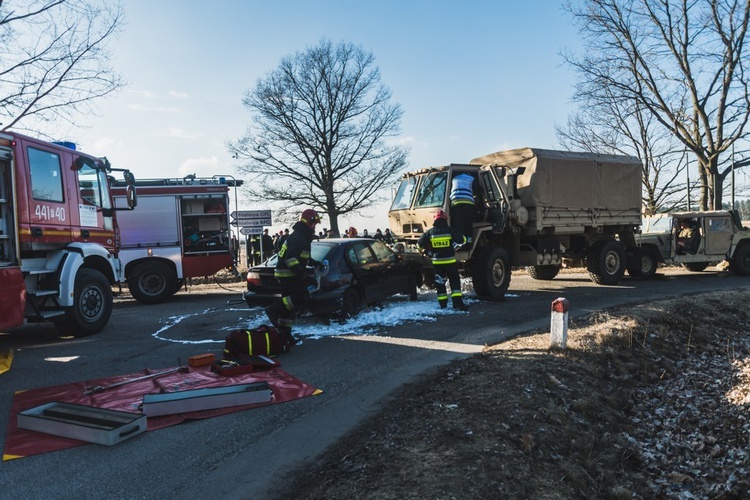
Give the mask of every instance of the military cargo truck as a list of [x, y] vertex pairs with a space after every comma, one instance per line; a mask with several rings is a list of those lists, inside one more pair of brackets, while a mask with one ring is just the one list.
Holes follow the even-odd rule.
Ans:
[[750, 231], [743, 227], [737, 211], [720, 211], [685, 212], [669, 214], [662, 214], [644, 219], [642, 233], [636, 238], [641, 247], [640, 258], [632, 260], [633, 272], [647, 279], [654, 275], [660, 263], [671, 265], [681, 265], [691, 271], [698, 272], [705, 270], [709, 265], [714, 265], [725, 260], [729, 262], [729, 269], [735, 273], [744, 276], [750, 275]]
[[627, 257], [638, 258], [635, 236], [641, 225], [641, 162], [635, 157], [525, 148], [493, 153], [473, 159], [468, 163], [427, 168], [404, 174], [397, 189], [389, 213], [389, 227], [397, 239], [396, 249], [409, 258], [421, 258], [425, 264], [425, 277], [429, 283], [429, 261], [419, 255], [416, 243], [419, 237], [432, 226], [434, 215], [440, 208], [450, 215], [450, 191], [452, 177], [465, 172], [474, 177], [475, 213], [472, 242], [456, 253], [463, 275], [471, 277], [476, 293], [480, 296], [497, 299], [503, 297], [509, 287], [511, 268], [524, 266], [534, 279], [551, 280], [557, 275], [564, 259], [585, 260], [591, 278], [596, 284], [611, 285], [619, 283], [627, 267]]

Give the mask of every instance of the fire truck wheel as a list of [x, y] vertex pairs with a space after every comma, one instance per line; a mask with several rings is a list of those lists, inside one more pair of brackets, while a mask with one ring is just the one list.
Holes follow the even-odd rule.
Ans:
[[93, 269], [81, 268], [76, 275], [74, 289], [74, 305], [66, 309], [65, 316], [55, 322], [57, 329], [64, 334], [79, 337], [89, 336], [99, 332], [106, 326], [113, 309], [113, 300], [111, 284], [103, 274]]
[[128, 287], [131, 294], [137, 301], [146, 304], [156, 304], [162, 302], [177, 292], [177, 279], [173, 270], [165, 263], [156, 261], [154, 262], [147, 261], [138, 265], [133, 271], [128, 279]]

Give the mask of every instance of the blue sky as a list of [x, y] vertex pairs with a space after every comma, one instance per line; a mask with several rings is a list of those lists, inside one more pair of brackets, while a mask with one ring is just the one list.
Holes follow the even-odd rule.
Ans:
[[[258, 78], [273, 70], [283, 57], [317, 44], [323, 38], [354, 43], [373, 53], [383, 81], [404, 111], [401, 140], [412, 147], [408, 170], [463, 161], [498, 150], [527, 146], [557, 148], [554, 126], [565, 122], [573, 107], [570, 102], [576, 75], [562, 62], [561, 51], [578, 49], [576, 31], [559, 0], [450, 2], [439, 0], [357, 2], [349, 0], [267, 1], [128, 0], [124, 3], [127, 25], [110, 47], [114, 67], [130, 83], [124, 92], [99, 102], [101, 115], [93, 118], [73, 138], [84, 152], [107, 156], [115, 166], [130, 168], [138, 178], [225, 174], [241, 177], [226, 149], [226, 142], [242, 136], [251, 116], [241, 103], [244, 92], [253, 88]], [[342, 217], [340, 227], [351, 225], [371, 230], [387, 227], [387, 202], [358, 217]], [[244, 209], [272, 208], [242, 203]]]

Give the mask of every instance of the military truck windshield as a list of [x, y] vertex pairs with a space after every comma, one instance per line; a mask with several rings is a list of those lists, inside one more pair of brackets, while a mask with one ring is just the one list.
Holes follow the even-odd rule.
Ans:
[[390, 210], [400, 210], [409, 208], [412, 202], [417, 179], [416, 177], [409, 177], [402, 180], [399, 186], [392, 204]]
[[420, 186], [415, 204], [415, 208], [443, 207], [446, 197], [446, 186], [447, 172], [438, 172], [429, 174], [425, 176]]

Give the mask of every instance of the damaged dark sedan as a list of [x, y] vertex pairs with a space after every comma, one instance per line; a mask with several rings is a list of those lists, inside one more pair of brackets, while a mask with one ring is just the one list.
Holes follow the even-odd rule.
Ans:
[[[308, 308], [312, 314], [325, 317], [338, 316], [344, 318], [354, 316], [364, 306], [379, 302], [398, 294], [408, 295], [411, 300], [417, 300], [417, 290], [423, 281], [418, 262], [404, 260], [380, 240], [364, 238], [338, 238], [312, 241], [311, 257], [318, 262], [327, 261], [327, 267], [318, 273], [319, 288], [311, 293]], [[273, 276], [277, 259], [275, 255], [262, 264], [251, 268], [247, 274], [247, 290], [244, 294], [245, 302], [251, 307], [268, 305], [281, 295], [278, 280]], [[314, 268], [308, 268], [309, 274], [314, 274]]]

